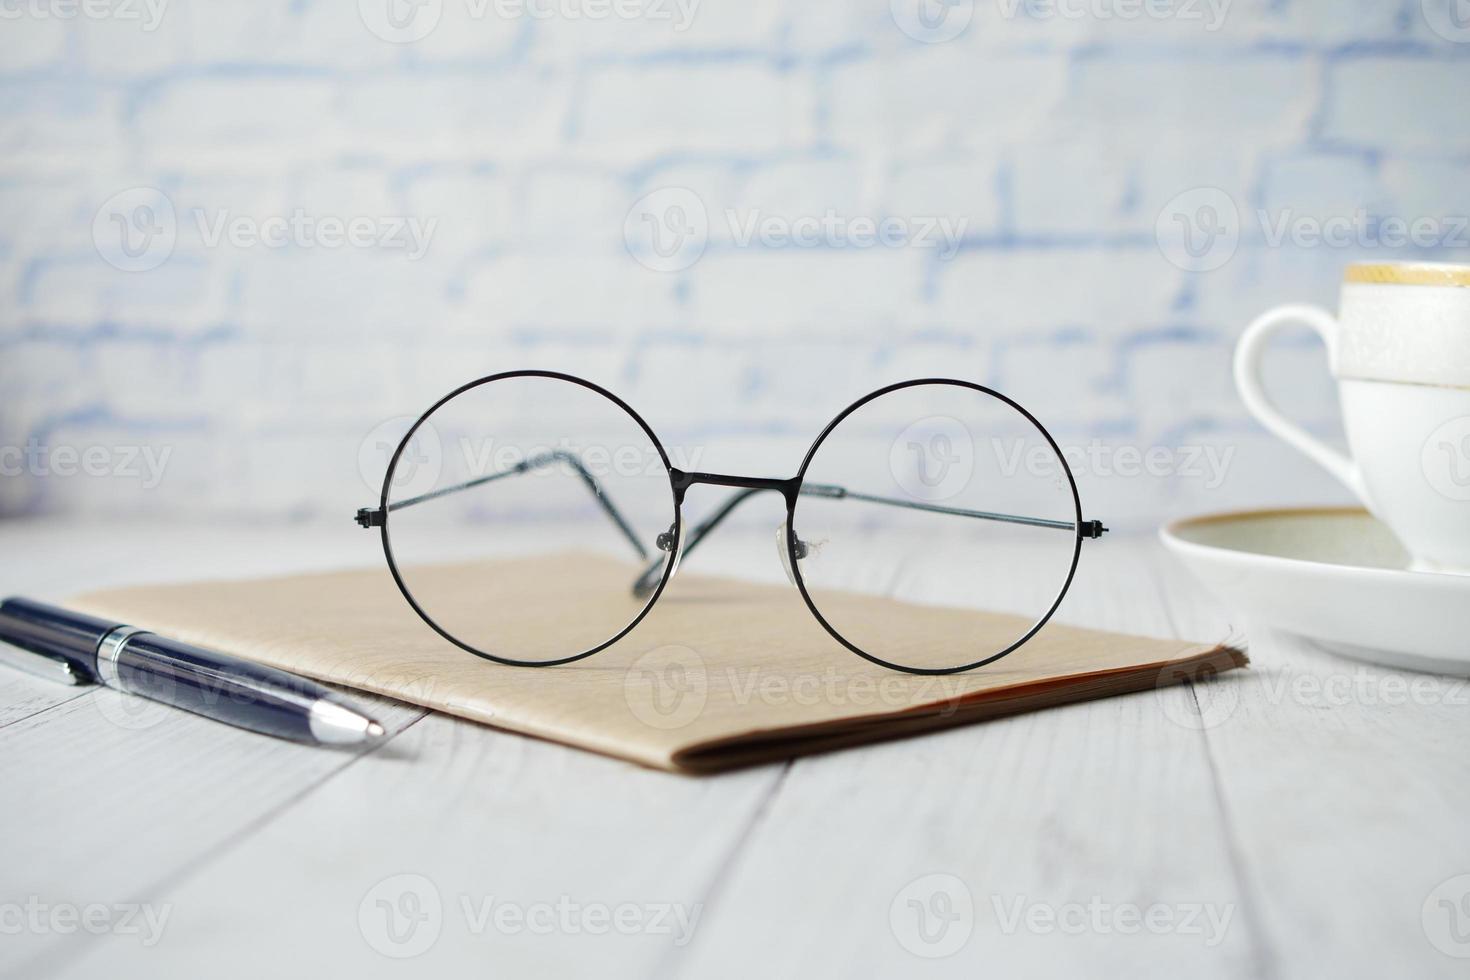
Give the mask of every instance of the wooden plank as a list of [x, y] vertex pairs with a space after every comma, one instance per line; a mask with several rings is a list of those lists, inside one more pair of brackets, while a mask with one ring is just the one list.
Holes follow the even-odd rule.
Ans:
[[0, 666], [0, 729], [88, 693], [88, 687], [70, 687], [39, 678], [35, 678], [5, 666]]
[[[7, 801], [0, 819], [0, 901], [24, 907], [33, 900], [66, 908], [134, 902], [151, 886], [224, 846], [354, 761], [356, 754], [300, 746], [245, 732], [157, 704], [103, 689], [64, 687], [6, 669], [0, 673], [0, 781]], [[300, 568], [329, 559], [334, 550], [319, 534], [280, 530], [264, 536], [242, 529], [196, 528], [165, 530], [145, 525], [97, 526], [86, 523], [21, 522], [0, 524], [0, 551], [31, 556], [26, 563], [0, 566], [0, 595], [21, 594], [54, 601], [81, 590], [126, 581], [248, 574], [271, 563]], [[42, 962], [75, 946], [77, 934], [30, 926], [6, 938], [5, 967]], [[420, 718], [423, 710], [382, 699], [360, 697], [393, 732]]]
[[[1189, 690], [1173, 686], [1154, 693], [1093, 702], [867, 749], [798, 761], [755, 829], [741, 858], [710, 899], [699, 938], [665, 962], [664, 975], [817, 975], [1236, 976], [1249, 972], [1257, 958], [1256, 940], [1240, 911], [1243, 896], [1231, 867], [1228, 828], [1219, 809], [1202, 735], [1173, 721], [1194, 711]], [[1087, 555], [1063, 618], [1085, 625], [1171, 636], [1164, 610], [1153, 596], [1145, 543], [1116, 539]]]
[[699, 779], [665, 773], [431, 714], [382, 751], [361, 760], [242, 839], [213, 851], [192, 867], [141, 893], [170, 913], [162, 941], [147, 948], [134, 936], [90, 937], [61, 962], [61, 975], [197, 976], [201, 962], [232, 976], [267, 976], [289, 962], [291, 976], [401, 976], [406, 970], [435, 976], [646, 976], [667, 954], [703, 929], [703, 896], [777, 781], [781, 766]]
[[[1250, 630], [1253, 671], [1197, 687], [1204, 736], [1231, 826], [1232, 843], [1269, 976], [1364, 976], [1465, 977], [1467, 960], [1447, 955], [1444, 947], [1470, 955], [1470, 942], [1455, 943], [1452, 926], [1470, 938], [1470, 877], [1470, 836], [1465, 830], [1470, 809], [1470, 688], [1464, 681], [1385, 669], [1334, 656], [1299, 639], [1260, 628]], [[1179, 630], [1241, 629], [1243, 623], [1207, 594], [1165, 554], [1159, 553], [1159, 585]]]
[[[83, 904], [146, 901], [171, 909], [162, 942], [145, 949], [138, 934], [6, 936], [5, 966], [29, 977], [61, 967], [80, 977], [108, 970], [196, 976], [202, 958], [228, 973], [258, 973], [298, 954], [306, 968], [401, 973], [387, 913], [406, 915], [422, 874], [442, 900], [437, 942], [410, 964], [450, 972], [714, 973], [1061, 973], [1462, 976], [1464, 966], [1433, 946], [1436, 887], [1469, 870], [1464, 688], [1356, 665], [1264, 633], [1253, 644], [1254, 675], [1084, 705], [811, 760], [708, 780], [670, 776], [432, 716], [365, 759], [284, 745], [173, 712], [139, 731], [91, 693], [12, 720], [0, 733], [5, 901]], [[1119, 538], [1089, 549], [1060, 620], [1101, 627], [1213, 640], [1231, 631], [1230, 619], [1148, 545]], [[128, 576], [88, 578], [78, 561], [54, 562], [15, 588], [16, 568], [0, 572], [0, 591], [59, 592], [126, 579], [250, 573], [343, 562], [341, 542], [294, 546], [234, 532], [198, 536], [207, 559], [168, 558]], [[944, 959], [915, 927], [926, 920], [938, 938], [944, 898], [970, 896], [974, 920], [965, 945]], [[699, 569], [781, 575], [772, 550], [734, 534], [736, 558], [701, 549]], [[563, 899], [580, 911], [545, 934], [483, 918], [486, 900], [535, 915]], [[689, 945], [650, 924], [657, 905], [701, 911]], [[593, 933], [598, 908], [628, 904], [643, 924], [630, 935]], [[148, 533], [108, 535], [114, 568]], [[1130, 926], [1129, 909], [1155, 909], [1157, 932]], [[933, 588], [897, 575], [894, 590]]]
[[[109, 908], [149, 900], [154, 887], [240, 839], [359, 758], [358, 753], [320, 749], [272, 739], [104, 689], [92, 689], [89, 693], [0, 730], [0, 783], [5, 789], [2, 902], [23, 907], [34, 899], [48, 906], [77, 909], [98, 903]], [[33, 977], [76, 947], [79, 936], [45, 924], [6, 937], [6, 962]], [[390, 732], [400, 731], [423, 715], [421, 709], [378, 700], [372, 708]]]
[[[645, 771], [630, 765], [436, 716], [360, 760], [353, 755], [280, 743], [109, 691], [91, 691], [0, 731], [0, 775], [11, 803], [1, 818], [5, 873], [0, 901], [24, 907], [32, 895], [49, 910], [116, 909], [139, 903], [164, 919], [164, 941], [147, 945], [146, 916], [101, 936], [46, 927], [6, 938], [6, 963], [28, 976], [74, 968], [82, 976], [96, 973], [95, 954], [153, 975], [197, 975], [201, 950], [231, 974], [243, 963], [274, 969], [282, 960], [277, 936], [297, 944], [302, 960], [328, 972], [357, 953], [369, 974], [398, 965], [373, 947], [392, 940], [352, 925], [347, 939], [323, 923], [353, 923], [365, 889], [415, 866], [453, 898], [441, 961], [473, 964], [484, 952], [485, 902], [507, 894], [536, 915], [541, 901], [579, 903], [582, 931], [555, 946], [588, 972], [611, 958], [637, 976], [694, 922], [700, 893], [743, 835], [754, 812], [775, 784], [780, 766], [704, 782]], [[170, 557], [134, 575], [156, 579], [246, 574], [331, 564], [341, 545], [291, 531], [262, 534], [203, 532], [184, 548], [177, 532], [159, 547]], [[79, 571], [77, 562], [53, 558], [54, 575], [26, 577], [25, 589], [48, 598], [109, 582]], [[526, 930], [496, 932], [498, 955], [526, 964], [543, 955], [550, 939]], [[625, 916], [630, 902], [647, 921], [638, 934], [601, 939], [600, 908]], [[64, 556], [82, 529], [30, 529], [26, 532]], [[133, 530], [110, 536], [99, 552], [116, 557], [148, 536]], [[399, 732], [422, 715], [417, 708], [379, 709]], [[321, 795], [366, 762], [369, 768], [334, 792]], [[350, 908], [338, 908], [345, 886]]]

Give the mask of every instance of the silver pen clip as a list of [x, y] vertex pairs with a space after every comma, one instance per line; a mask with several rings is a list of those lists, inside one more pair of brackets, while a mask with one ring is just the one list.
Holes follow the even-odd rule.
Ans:
[[90, 683], [90, 678], [84, 676], [72, 663], [62, 656], [35, 652], [0, 641], [0, 662], [33, 675], [59, 683], [74, 686]]

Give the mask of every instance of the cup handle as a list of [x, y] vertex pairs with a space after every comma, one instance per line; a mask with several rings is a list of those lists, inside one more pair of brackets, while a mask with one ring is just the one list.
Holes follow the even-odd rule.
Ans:
[[1243, 402], [1252, 415], [1271, 432], [1319, 464], [1352, 491], [1365, 506], [1371, 506], [1359, 468], [1350, 458], [1314, 438], [1279, 412], [1266, 394], [1260, 379], [1261, 361], [1266, 344], [1275, 333], [1289, 325], [1304, 324], [1314, 329], [1322, 339], [1328, 351], [1329, 364], [1336, 365], [1339, 327], [1335, 318], [1325, 310], [1310, 305], [1286, 305], [1265, 313], [1248, 326], [1237, 344], [1234, 360], [1234, 379]]

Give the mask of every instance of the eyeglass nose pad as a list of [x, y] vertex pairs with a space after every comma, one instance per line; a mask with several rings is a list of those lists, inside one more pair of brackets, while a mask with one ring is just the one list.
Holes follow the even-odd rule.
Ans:
[[[670, 581], [676, 573], [685, 548], [685, 537], [681, 532], [676, 534], [675, 525], [671, 525], [668, 530], [659, 534], [655, 541], [655, 547], [658, 552], [673, 554], [668, 560], [672, 565], [667, 575]], [[633, 593], [636, 598], [645, 599], [650, 596], [663, 578], [664, 559], [655, 558], [644, 570], [633, 586]]]
[[[787, 545], [788, 537], [791, 533], [789, 527], [789, 519], [783, 520], [776, 530], [776, 548], [788, 581], [795, 587], [796, 583], [794, 571], [790, 559], [791, 552]], [[798, 537], [795, 542], [795, 553], [798, 560], [806, 558], [808, 554], [807, 544]]]
[[677, 574], [685, 548], [687, 537], [683, 533], [679, 533], [677, 539], [674, 543], [674, 550], [672, 560], [672, 567], [669, 572], [669, 581]]
[[777, 553], [788, 580], [794, 588], [796, 584], [787, 544], [789, 532], [789, 521], [783, 520], [777, 527], [775, 531], [775, 541]]

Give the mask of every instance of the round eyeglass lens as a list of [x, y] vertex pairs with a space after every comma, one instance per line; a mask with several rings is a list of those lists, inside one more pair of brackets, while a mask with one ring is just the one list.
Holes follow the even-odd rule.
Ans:
[[511, 375], [476, 383], [436, 406], [408, 437], [387, 477], [389, 508], [385, 527], [390, 557], [404, 591], [421, 615], [448, 638], [490, 659], [527, 664], [557, 663], [593, 652], [628, 630], [652, 602], [653, 589], [635, 593], [634, 583], [651, 568], [654, 584], [662, 580], [672, 557], [677, 516], [666, 458], [652, 436], [632, 413], [607, 394], [577, 381], [536, 375]]
[[[1066, 465], [1043, 430], [1020, 409], [986, 390], [953, 383], [924, 382], [892, 390], [857, 405], [826, 434], [808, 458], [792, 524], [798, 580], [818, 617], [851, 648], [888, 666], [921, 671], [963, 670], [999, 656], [1023, 641], [1050, 615], [1070, 580], [1079, 548], [1077, 499]], [[871, 602], [874, 593], [906, 601], [903, 605]], [[1001, 613], [978, 622], [972, 612], [977, 609]]]

